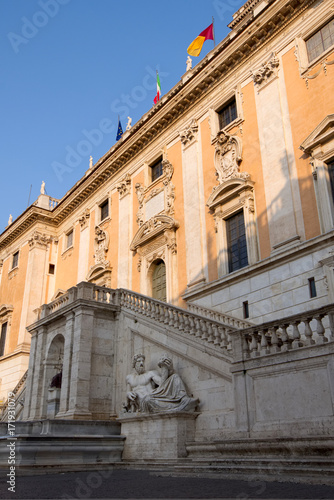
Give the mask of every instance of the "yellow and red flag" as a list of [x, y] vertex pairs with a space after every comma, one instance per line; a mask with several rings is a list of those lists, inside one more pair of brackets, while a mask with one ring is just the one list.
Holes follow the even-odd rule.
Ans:
[[203, 44], [205, 40], [214, 40], [213, 25], [213, 23], [212, 23], [196, 37], [196, 38], [189, 46], [187, 50], [187, 53], [192, 56], [199, 56], [200, 53], [202, 49]]

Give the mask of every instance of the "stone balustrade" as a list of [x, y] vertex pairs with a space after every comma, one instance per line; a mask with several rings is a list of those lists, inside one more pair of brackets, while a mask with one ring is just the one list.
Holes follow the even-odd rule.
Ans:
[[49, 198], [49, 209], [52, 210], [58, 205], [59, 201], [60, 200], [50, 197]]
[[198, 315], [204, 316], [215, 321], [222, 323], [227, 326], [234, 329], [242, 329], [247, 328], [253, 326], [251, 322], [234, 317], [220, 312], [215, 310], [206, 308], [192, 303], [187, 303], [187, 309], [188, 311]]
[[135, 293], [128, 290], [120, 289], [120, 306], [147, 317], [167, 326], [177, 329], [189, 335], [220, 348], [228, 355], [231, 351], [231, 343], [230, 332], [231, 328], [229, 328], [217, 321], [212, 320], [185, 310], [140, 294]]
[[241, 339], [237, 337], [234, 331], [232, 342], [237, 359], [241, 359], [254, 358], [277, 353], [281, 353], [314, 345], [320, 345], [334, 340], [334, 304], [321, 308], [270, 322], [244, 329], [241, 334]]

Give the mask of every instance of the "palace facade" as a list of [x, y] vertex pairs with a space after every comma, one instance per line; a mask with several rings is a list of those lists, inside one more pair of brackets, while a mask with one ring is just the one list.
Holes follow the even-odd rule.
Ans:
[[0, 234], [0, 396], [5, 402], [8, 392], [18, 384], [28, 367], [31, 338], [26, 328], [39, 318], [41, 306], [66, 296], [66, 291], [83, 281], [113, 289], [126, 289], [204, 316], [217, 313], [241, 329], [318, 309], [334, 302], [334, 7], [333, 0], [250, 0], [233, 15], [229, 35], [192, 69], [151, 109], [58, 201], [42, 192], [34, 203]]

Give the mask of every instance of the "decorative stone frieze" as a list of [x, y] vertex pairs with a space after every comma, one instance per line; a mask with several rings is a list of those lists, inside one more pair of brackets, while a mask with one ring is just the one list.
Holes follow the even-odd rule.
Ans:
[[130, 174], [126, 174], [125, 176], [120, 182], [117, 186], [117, 189], [121, 198], [122, 198], [131, 192], [131, 178]]
[[90, 216], [90, 212], [87, 208], [85, 211], [79, 219], [79, 223], [80, 223], [81, 230], [85, 229], [87, 227]]
[[184, 146], [186, 146], [193, 141], [196, 137], [198, 130], [198, 125], [195, 119], [192, 119], [192, 120], [189, 126], [181, 132], [180, 133], [180, 138], [183, 145]]
[[242, 159], [242, 142], [239, 137], [229, 134], [221, 130], [218, 133], [214, 141], [215, 147], [215, 154], [214, 158], [216, 171], [216, 176], [219, 184], [221, 184], [232, 178], [249, 179], [249, 174], [245, 172], [239, 172], [239, 165]]
[[36, 246], [40, 248], [46, 248], [48, 244], [52, 242], [52, 238], [44, 233], [43, 234], [37, 231], [35, 231], [32, 236], [28, 241], [29, 247], [32, 248], [36, 247]]
[[149, 201], [151, 199], [159, 194], [163, 191], [163, 188], [155, 188], [151, 190], [150, 190], [146, 197], [145, 198], [145, 202]]
[[262, 64], [260, 68], [256, 71], [252, 73], [252, 77], [254, 82], [258, 89], [265, 84], [270, 80], [277, 76], [277, 73], [279, 65], [279, 61], [275, 53], [272, 54], [269, 60]]
[[141, 226], [144, 222], [144, 216], [143, 205], [145, 197], [145, 193], [144, 195], [145, 190], [144, 186], [140, 183], [136, 183], [135, 186], [135, 190], [137, 197], [139, 206], [138, 209], [136, 216], [136, 221], [139, 226]]

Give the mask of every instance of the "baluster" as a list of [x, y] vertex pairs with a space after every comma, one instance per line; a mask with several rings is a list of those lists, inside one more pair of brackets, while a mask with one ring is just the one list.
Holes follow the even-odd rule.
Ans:
[[251, 340], [249, 347], [251, 357], [256, 357], [260, 355], [260, 354], [258, 351], [258, 346], [257, 333], [255, 332], [250, 332]]
[[200, 322], [202, 334], [201, 336], [202, 340], [208, 341], [207, 328], [207, 322], [201, 319]]
[[191, 316], [189, 316], [189, 334], [191, 335], [195, 335], [196, 331], [195, 330], [195, 325], [194, 318]]
[[330, 312], [329, 314], [328, 312], [329, 324], [329, 339], [331, 342], [334, 338], [334, 314]]
[[151, 315], [152, 305], [150, 300], [146, 300], [146, 316], [151, 317]]
[[196, 317], [194, 321], [195, 325], [195, 337], [199, 338], [200, 336], [201, 338], [201, 329], [200, 320], [197, 318]]
[[225, 349], [227, 348], [228, 344], [226, 332], [226, 328], [219, 326], [218, 329], [220, 336], [221, 341], [220, 346], [221, 347]]
[[328, 340], [324, 335], [325, 331], [322, 321], [323, 315], [319, 315], [314, 318], [317, 320], [317, 331], [318, 337], [316, 341], [317, 344], [322, 344], [329, 341]]
[[293, 339], [292, 346], [293, 350], [295, 348], [301, 347], [303, 345], [301, 341], [299, 340], [301, 339], [300, 332], [298, 327], [299, 321], [296, 321], [292, 323], [293, 329], [292, 335]]
[[264, 330], [260, 330], [261, 339], [260, 346], [260, 351], [262, 355], [268, 354], [270, 351], [266, 335], [266, 331]]
[[280, 352], [279, 341], [277, 334], [277, 330], [278, 328], [276, 325], [269, 330], [271, 341], [271, 343], [270, 352], [275, 353]]
[[178, 328], [179, 321], [178, 312], [179, 311], [175, 310], [173, 311], [174, 319], [174, 328]]
[[186, 314], [182, 315], [184, 316], [184, 332], [188, 334], [190, 330], [189, 321], [189, 316]]
[[169, 306], [165, 306], [164, 309], [164, 324], [169, 324]]
[[208, 322], [207, 325], [208, 326], [207, 331], [208, 339], [206, 340], [210, 343], [213, 343], [214, 341], [213, 331], [212, 324], [211, 322]]
[[174, 324], [174, 313], [173, 309], [169, 308], [168, 313], [169, 311], [169, 323], [168, 321], [169, 326], [173, 326]]
[[155, 302], [151, 302], [151, 318], [153, 319], [157, 319], [156, 316], [156, 306]]
[[212, 327], [213, 329], [213, 334], [214, 342], [213, 340], [214, 345], [219, 345], [221, 344], [221, 340], [220, 333], [218, 329], [218, 326], [214, 324]]
[[306, 347], [307, 346], [315, 344], [315, 342], [312, 337], [313, 337], [313, 333], [311, 327], [310, 328], [310, 323], [312, 320], [312, 318], [307, 318], [303, 320], [305, 327], [305, 331], [304, 333], [306, 338], [305, 343]]
[[184, 316], [183, 312], [180, 312], [179, 317], [179, 322], [178, 329], [181, 331], [185, 330], [184, 329]]
[[287, 331], [287, 326], [289, 325], [284, 324], [280, 326], [279, 330], [281, 331], [280, 334], [280, 338], [283, 344], [281, 348], [281, 352], [285, 352], [291, 349], [291, 344]]

